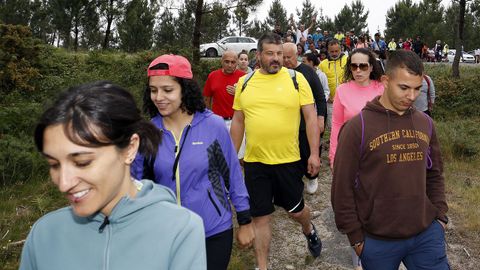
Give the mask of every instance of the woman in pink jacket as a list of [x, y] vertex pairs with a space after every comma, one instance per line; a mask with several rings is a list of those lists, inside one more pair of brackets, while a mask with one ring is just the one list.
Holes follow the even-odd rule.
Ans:
[[[344, 80], [346, 82], [338, 86], [336, 92], [333, 103], [332, 124], [330, 140], [329, 158], [331, 169], [333, 166], [338, 139], [338, 134], [344, 123], [360, 112], [367, 102], [371, 100], [375, 97], [383, 93], [384, 87], [380, 81], [383, 71], [372, 52], [366, 48], [356, 48], [349, 56], [345, 67]], [[362, 269], [360, 261], [352, 248], [352, 259], [356, 270]]]
[[366, 104], [366, 102], [383, 93], [384, 86], [380, 81], [383, 72], [371, 50], [364, 48], [359, 48], [352, 52], [348, 57], [344, 75], [345, 79], [345, 83], [341, 84], [337, 89], [333, 104], [332, 125], [330, 140], [330, 148], [329, 153], [330, 165], [333, 169], [334, 158], [338, 140], [338, 134], [340, 129], [344, 123], [360, 112], [360, 111]]

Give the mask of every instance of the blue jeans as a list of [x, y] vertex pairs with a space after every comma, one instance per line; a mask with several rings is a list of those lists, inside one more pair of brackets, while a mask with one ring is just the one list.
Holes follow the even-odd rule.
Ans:
[[385, 270], [398, 270], [400, 264], [402, 261], [408, 270], [446, 270], [450, 269], [445, 248], [445, 233], [443, 227], [436, 219], [426, 230], [417, 235], [407, 239], [390, 241], [376, 239], [366, 236], [362, 253], [360, 257], [363, 269], [368, 270], [374, 270], [378, 269]]

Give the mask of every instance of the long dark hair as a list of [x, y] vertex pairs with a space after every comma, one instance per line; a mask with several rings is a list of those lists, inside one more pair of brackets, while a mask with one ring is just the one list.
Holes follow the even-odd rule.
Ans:
[[[181, 78], [177, 77], [173, 77], [175, 81], [179, 83], [181, 87], [181, 95], [182, 93], [181, 103], [180, 107], [183, 112], [186, 112], [191, 115], [197, 112], [202, 112], [205, 110], [206, 106], [203, 99], [201, 90], [196, 81], [192, 79]], [[149, 84], [149, 79], [147, 79], [147, 84], [144, 91], [143, 100], [143, 111], [151, 117], [155, 117], [158, 113], [158, 110], [154, 103], [152, 102]], [[149, 69], [153, 69], [168, 70], [168, 65], [161, 63]]]
[[63, 125], [66, 136], [76, 144], [89, 147], [98, 147], [110, 145], [114, 145], [120, 149], [128, 147], [132, 134], [138, 134], [140, 138], [139, 152], [145, 156], [151, 157], [156, 155], [161, 138], [161, 134], [157, 128], [148, 121], [142, 118], [140, 113], [131, 94], [119, 86], [107, 81], [97, 81], [69, 88], [59, 96], [52, 106], [47, 109], [40, 118], [35, 130], [34, 138], [37, 149], [41, 152], [43, 151], [43, 141], [45, 129], [50, 126], [59, 124]]
[[354, 79], [353, 76], [351, 69], [350, 70], [351, 59], [354, 55], [360, 53], [365, 55], [368, 56], [368, 63], [373, 67], [369, 77], [371, 80], [375, 80], [380, 81], [381, 76], [383, 75], [383, 71], [382, 69], [371, 50], [370, 50], [366, 48], [358, 48], [354, 50], [349, 54], [345, 68], [344, 77], [344, 81], [347, 82]]

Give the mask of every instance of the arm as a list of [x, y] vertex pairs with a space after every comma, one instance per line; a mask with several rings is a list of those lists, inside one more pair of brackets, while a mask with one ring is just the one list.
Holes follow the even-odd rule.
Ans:
[[230, 134], [237, 154], [239, 150], [243, 139], [245, 126], [244, 125], [244, 115], [242, 111], [238, 110], [234, 110], [234, 113], [231, 125]]
[[206, 268], [206, 256], [205, 237], [203, 223], [200, 217], [192, 212], [189, 212], [190, 217], [178, 233], [172, 246], [170, 256], [170, 265], [169, 269], [176, 270], [200, 269], [205, 270]]
[[432, 126], [432, 135], [430, 141], [430, 156], [432, 163], [432, 167], [429, 169], [427, 169], [426, 176], [426, 189], [427, 195], [430, 200], [434, 206], [438, 209], [438, 214], [437, 218], [444, 219], [448, 209], [445, 196], [445, 190], [443, 172], [443, 163], [439, 143], [436, 134], [435, 128]]
[[364, 235], [360, 221], [356, 210], [355, 191], [354, 186], [356, 175], [359, 170], [360, 155], [359, 146], [361, 143], [361, 124], [359, 118], [355, 117], [343, 126], [339, 133], [338, 146], [335, 157], [335, 161], [333, 169], [333, 177], [331, 191], [331, 199], [332, 207], [334, 212], [336, 225], [339, 231], [347, 235], [351, 245], [360, 242], [364, 240]]
[[311, 77], [312, 78], [310, 84], [312, 92], [315, 102], [317, 113], [317, 124], [319, 128], [319, 134], [323, 132], [324, 130], [324, 117], [325, 119], [327, 113], [327, 109], [326, 102], [323, 95], [323, 87], [317, 74], [313, 71], [309, 77]]
[[[338, 91], [334, 98], [332, 114], [332, 125], [330, 137], [330, 144], [329, 153], [330, 165], [332, 169], [334, 165], [335, 154], [338, 142], [338, 135], [339, 131], [344, 123], [344, 107], [341, 101], [339, 96], [340, 96]], [[338, 88], [337, 91], [339, 90]]]
[[[225, 187], [229, 189], [229, 197], [236, 211], [236, 215], [239, 228], [237, 231], [237, 242], [241, 248], [251, 246], [255, 237], [254, 234], [253, 225], [251, 222], [249, 199], [242, 172], [234, 146], [226, 128], [222, 122], [222, 127], [218, 134], [218, 139], [220, 143], [221, 153], [214, 152], [218, 155], [222, 155], [217, 157], [221, 163], [225, 162], [227, 164], [217, 164], [217, 170], [221, 172]], [[224, 182], [229, 180], [229, 186]], [[225, 170], [224, 168], [229, 168], [229, 170]]]
[[35, 257], [35, 253], [33, 249], [33, 245], [32, 241], [33, 235], [33, 227], [32, 230], [28, 236], [22, 250], [20, 263], [19, 270], [33, 270], [37, 269], [37, 268], [34, 257]]
[[318, 174], [320, 166], [319, 151], [319, 144], [320, 134], [318, 129], [316, 112], [313, 104], [309, 104], [301, 106], [301, 109], [305, 120], [306, 126], [307, 136], [309, 144], [310, 152], [310, 156], [308, 159], [308, 166], [307, 170], [309, 174], [314, 175]]
[[435, 86], [433, 81], [429, 75], [428, 78], [430, 81], [430, 87], [431, 101], [433, 105], [436, 97]]
[[322, 87], [324, 91], [325, 100], [329, 100], [328, 99], [330, 95], [330, 90], [328, 84], [328, 80], [325, 74], [321, 70], [317, 70], [319, 71], [318, 75], [320, 79], [322, 86]]
[[306, 30], [308, 31], [315, 25], [316, 21], [316, 16], [314, 16], [314, 18], [313, 16], [310, 24]]

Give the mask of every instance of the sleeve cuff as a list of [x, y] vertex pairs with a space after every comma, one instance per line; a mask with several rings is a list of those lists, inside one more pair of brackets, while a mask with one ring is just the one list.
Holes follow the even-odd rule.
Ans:
[[241, 211], [236, 213], [237, 215], [237, 221], [239, 225], [245, 225], [251, 223], [252, 220], [251, 215], [249, 209], [247, 210]]
[[352, 246], [357, 243], [364, 241], [364, 234], [362, 230], [360, 229], [359, 229], [347, 234], [347, 236], [349, 240], [351, 246]]

